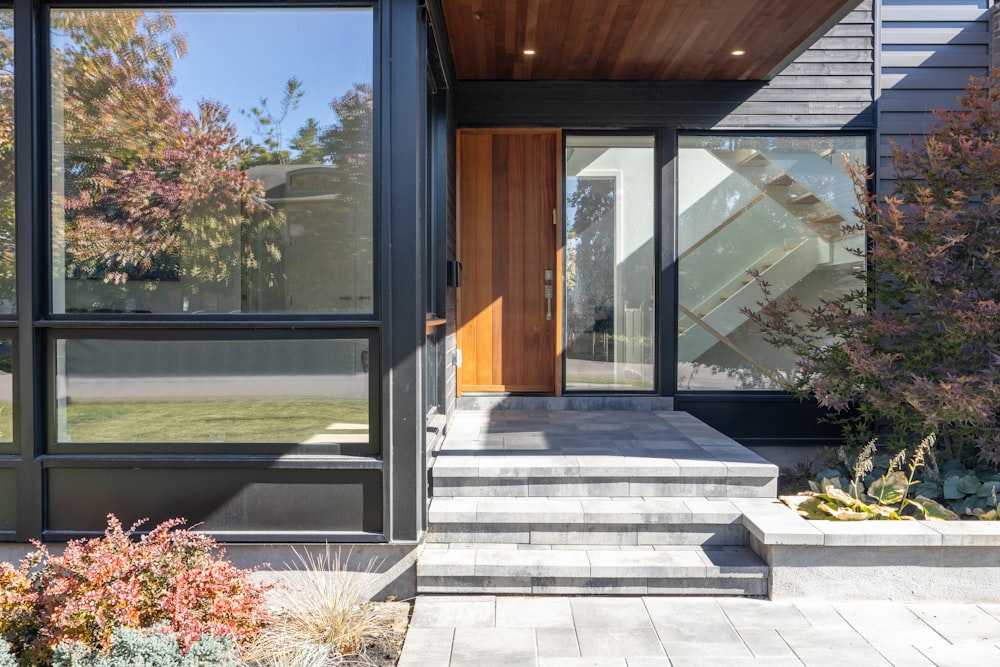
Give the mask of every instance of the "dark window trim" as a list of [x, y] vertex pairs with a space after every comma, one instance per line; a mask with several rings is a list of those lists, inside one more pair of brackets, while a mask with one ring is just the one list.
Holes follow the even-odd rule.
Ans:
[[174, 8], [181, 9], [277, 9], [275, 10], [306, 8], [355, 8], [374, 7], [378, 4], [377, 0], [210, 0], [203, 2], [196, 0], [142, 0], [117, 2], [110, 0], [99, 0], [95, 2], [84, 0], [50, 0], [44, 3], [43, 10], [68, 8], [77, 9], [118, 9], [169, 10]]
[[[300, 533], [292, 531], [250, 531], [246, 532], [221, 530], [208, 533], [220, 543], [246, 544], [266, 543], [321, 543], [370, 544], [389, 544], [384, 534], [379, 532], [329, 531], [316, 534], [310, 532], [306, 538]], [[44, 542], [66, 542], [74, 540], [100, 537], [105, 533], [97, 531], [87, 531], [45, 530], [42, 538]], [[134, 534], [139, 537], [148, 534], [148, 530], [137, 530]], [[0, 540], [6, 534], [0, 530]]]
[[374, 456], [305, 455], [295, 458], [289, 458], [282, 454], [274, 454], [263, 450], [251, 455], [240, 455], [229, 453], [197, 452], [175, 452], [154, 457], [138, 454], [114, 452], [103, 452], [52, 454], [44, 455], [38, 458], [44, 468], [95, 468], [99, 469], [116, 468], [218, 468], [263, 469], [354, 470], [382, 470], [383, 464], [381, 458]]
[[292, 331], [300, 329], [319, 329], [369, 331], [384, 329], [384, 323], [380, 320], [334, 319], [318, 319], [305, 316], [301, 318], [276, 320], [268, 318], [210, 319], [165, 318], [153, 317], [138, 319], [125, 318], [121, 320], [87, 317], [77, 319], [53, 318], [40, 319], [34, 323], [35, 329], [58, 330], [90, 330], [94, 329], [109, 330], [117, 329], [160, 330], [209, 330], [228, 331], [247, 329], [282, 329]]
[[49, 115], [42, 104], [42, 86], [38, 84], [38, 75], [45, 70], [39, 27], [44, 11], [39, 3], [33, 0], [14, 0], [14, 7], [15, 119], [14, 134], [15, 156], [15, 205], [17, 276], [17, 337], [15, 343], [14, 403], [19, 407], [14, 413], [14, 431], [21, 459], [17, 471], [17, 510], [16, 540], [23, 541], [41, 536], [44, 522], [44, 487], [42, 470], [35, 460], [42, 448], [36, 436], [44, 431], [44, 383], [42, 379], [42, 350], [35, 335], [34, 324], [41, 316], [40, 289], [47, 288], [49, 278], [45, 271], [46, 263], [37, 259], [48, 250], [49, 243], [41, 238], [48, 233], [47, 225], [39, 224], [39, 220], [47, 220], [48, 178], [40, 152], [44, 143], [41, 136]]
[[658, 387], [661, 395], [675, 395], [677, 382], [677, 305], [678, 301], [677, 202], [677, 179], [678, 131], [671, 129], [660, 129], [657, 139], [657, 163], [659, 171], [659, 184], [655, 189], [658, 200], [659, 242], [657, 249], [658, 266], [656, 304], [658, 334], [656, 349]]

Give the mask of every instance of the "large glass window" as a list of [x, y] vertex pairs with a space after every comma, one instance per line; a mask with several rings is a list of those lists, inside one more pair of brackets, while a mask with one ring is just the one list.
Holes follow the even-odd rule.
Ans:
[[[373, 18], [371, 8], [245, 9], [163, 11], [131, 9], [54, 10], [50, 15], [52, 203], [52, 310], [57, 313], [373, 313]], [[0, 140], [0, 171], [6, 162]]]
[[654, 137], [596, 136], [567, 136], [566, 141], [565, 168], [566, 179], [565, 296], [565, 385], [567, 390], [622, 391], [652, 390], [653, 382], [655, 253], [654, 248], [654, 194], [655, 178]]
[[0, 8], [0, 315], [15, 313], [15, 243], [14, 170], [14, 76], [13, 43], [13, 11], [8, 8]]
[[844, 161], [866, 163], [867, 148], [864, 136], [685, 136], [680, 138], [678, 190], [679, 223], [678, 228], [678, 388], [701, 390], [724, 389], [774, 389], [794, 371], [795, 357], [791, 351], [772, 348], [741, 310], [754, 309], [763, 295], [747, 271], [755, 270], [769, 283], [773, 296], [793, 296], [808, 307], [859, 285], [855, 274], [864, 268], [863, 260], [847, 249], [863, 247], [864, 241], [859, 232], [844, 233], [844, 224], [853, 221], [854, 189]]
[[345, 453], [369, 448], [369, 348], [366, 340], [316, 340], [158, 341], [97, 339], [57, 340], [56, 429], [59, 443], [274, 443], [334, 446]]

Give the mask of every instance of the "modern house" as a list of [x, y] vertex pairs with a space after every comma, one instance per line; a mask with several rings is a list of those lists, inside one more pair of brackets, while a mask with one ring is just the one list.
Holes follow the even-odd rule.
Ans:
[[847, 250], [865, 243], [842, 232], [856, 200], [845, 162], [869, 166], [879, 193], [892, 191], [889, 141], [907, 142], [928, 128], [930, 108], [952, 107], [971, 75], [985, 75], [993, 57], [994, 13], [990, 0], [704, 0], [438, 0], [112, 3], [16, 0], [0, 6], [0, 330], [10, 362], [0, 375], [5, 424], [0, 424], [0, 539], [61, 541], [102, 531], [109, 511], [128, 521], [185, 516], [230, 543], [342, 542], [411, 550], [427, 531], [429, 455], [460, 409], [658, 408], [685, 411], [745, 445], [830, 443], [837, 434], [817, 426], [814, 409], [777, 390], [794, 361], [768, 347], [740, 312], [760, 298], [746, 271], [756, 269], [781, 291], [809, 300], [849, 286], [863, 262]]

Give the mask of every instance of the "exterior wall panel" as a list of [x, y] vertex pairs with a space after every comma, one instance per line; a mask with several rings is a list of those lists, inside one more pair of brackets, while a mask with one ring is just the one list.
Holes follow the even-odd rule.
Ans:
[[872, 0], [866, 0], [862, 4], [813, 44], [791, 64], [713, 127], [720, 129], [766, 127], [804, 129], [811, 127], [870, 127], [874, 124], [873, 93], [874, 34]]
[[377, 536], [382, 530], [382, 476], [380, 470], [324, 470], [318, 466], [302, 469], [245, 468], [237, 461], [215, 469], [128, 467], [114, 468], [92, 467], [85, 468], [61, 467], [47, 469], [47, 539], [71, 537], [81, 532], [102, 532], [106, 524], [105, 513], [113, 506], [124, 526], [148, 516], [148, 527], [177, 516], [204, 522], [199, 527], [222, 539], [239, 540], [239, 533], [254, 533], [259, 541], [270, 533], [275, 541], [283, 541], [294, 535], [318, 533], [328, 537], [347, 532], [353, 541], [363, 541], [363, 535]]
[[1000, 68], [1000, 5], [994, 4], [990, 12], [990, 60], [992, 68]]
[[932, 3], [919, 0], [882, 0], [879, 40], [879, 134], [877, 150], [877, 187], [880, 195], [891, 194], [895, 182], [891, 159], [891, 142], [906, 146], [923, 135], [934, 121], [928, 109], [957, 107], [957, 99], [967, 84], [970, 76], [985, 76], [990, 62], [990, 28], [988, 0], [936, 0]]
[[0, 471], [0, 535], [9, 534], [13, 532], [16, 528], [17, 510], [17, 504], [16, 491], [17, 487], [16, 470], [8, 468], [2, 468]]

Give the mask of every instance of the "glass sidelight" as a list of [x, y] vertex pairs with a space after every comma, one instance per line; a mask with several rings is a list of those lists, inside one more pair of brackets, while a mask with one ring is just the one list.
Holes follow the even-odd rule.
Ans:
[[654, 206], [655, 167], [654, 136], [567, 136], [565, 152], [565, 191], [566, 223], [564, 245], [565, 306], [564, 310], [565, 388], [572, 391], [648, 391], [654, 388], [655, 295]]

